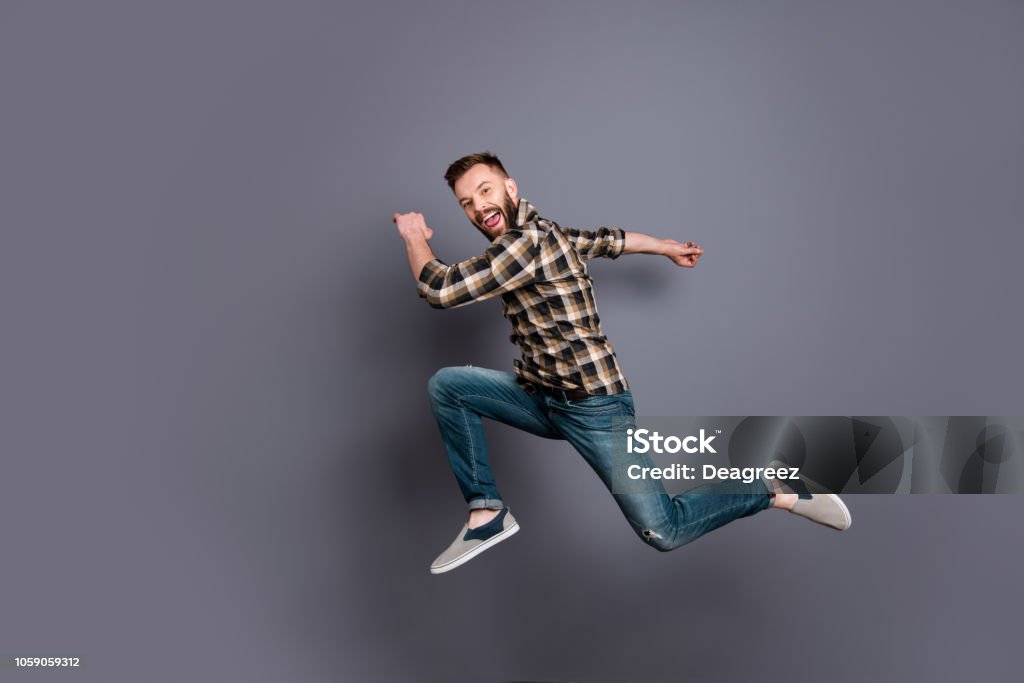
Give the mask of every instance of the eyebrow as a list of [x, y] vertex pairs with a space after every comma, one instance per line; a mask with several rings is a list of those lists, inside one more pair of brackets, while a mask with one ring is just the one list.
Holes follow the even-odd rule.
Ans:
[[[478, 184], [478, 185], [473, 191], [474, 193], [478, 190], [485, 184], [492, 182], [491, 180], [487, 179]], [[466, 197], [468, 198], [463, 198], [459, 200], [460, 205], [464, 204], [470, 198]]]

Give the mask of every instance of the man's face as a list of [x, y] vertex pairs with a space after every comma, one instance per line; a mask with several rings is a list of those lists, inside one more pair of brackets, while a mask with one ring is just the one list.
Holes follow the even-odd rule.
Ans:
[[456, 181], [453, 188], [458, 201], [473, 225], [491, 240], [507, 232], [514, 223], [518, 206], [517, 187], [515, 181], [506, 177], [498, 170], [481, 163], [473, 166]]

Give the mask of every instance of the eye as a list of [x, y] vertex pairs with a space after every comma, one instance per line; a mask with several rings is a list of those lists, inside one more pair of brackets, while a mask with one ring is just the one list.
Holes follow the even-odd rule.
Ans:
[[487, 194], [490, 190], [490, 187], [488, 186], [483, 189], [483, 194]]

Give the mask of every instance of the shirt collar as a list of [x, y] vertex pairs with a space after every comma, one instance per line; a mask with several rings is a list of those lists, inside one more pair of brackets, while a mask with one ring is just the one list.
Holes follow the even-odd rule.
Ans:
[[537, 209], [527, 200], [522, 197], [519, 201], [516, 223], [516, 229], [520, 228], [530, 222], [535, 221], [538, 217]]

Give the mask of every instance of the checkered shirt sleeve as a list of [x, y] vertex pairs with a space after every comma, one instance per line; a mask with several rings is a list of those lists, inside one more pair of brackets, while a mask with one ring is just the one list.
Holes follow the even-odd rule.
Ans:
[[425, 264], [418, 278], [417, 292], [434, 308], [452, 308], [475, 302], [489, 299], [528, 284], [534, 279], [540, 247], [533, 232], [510, 231], [494, 240], [488, 249], [481, 255], [449, 266], [436, 258]]
[[615, 227], [604, 227], [591, 231], [576, 228], [562, 227], [563, 232], [573, 245], [580, 257], [585, 260], [601, 257], [614, 259], [622, 254], [625, 244], [625, 230]]

